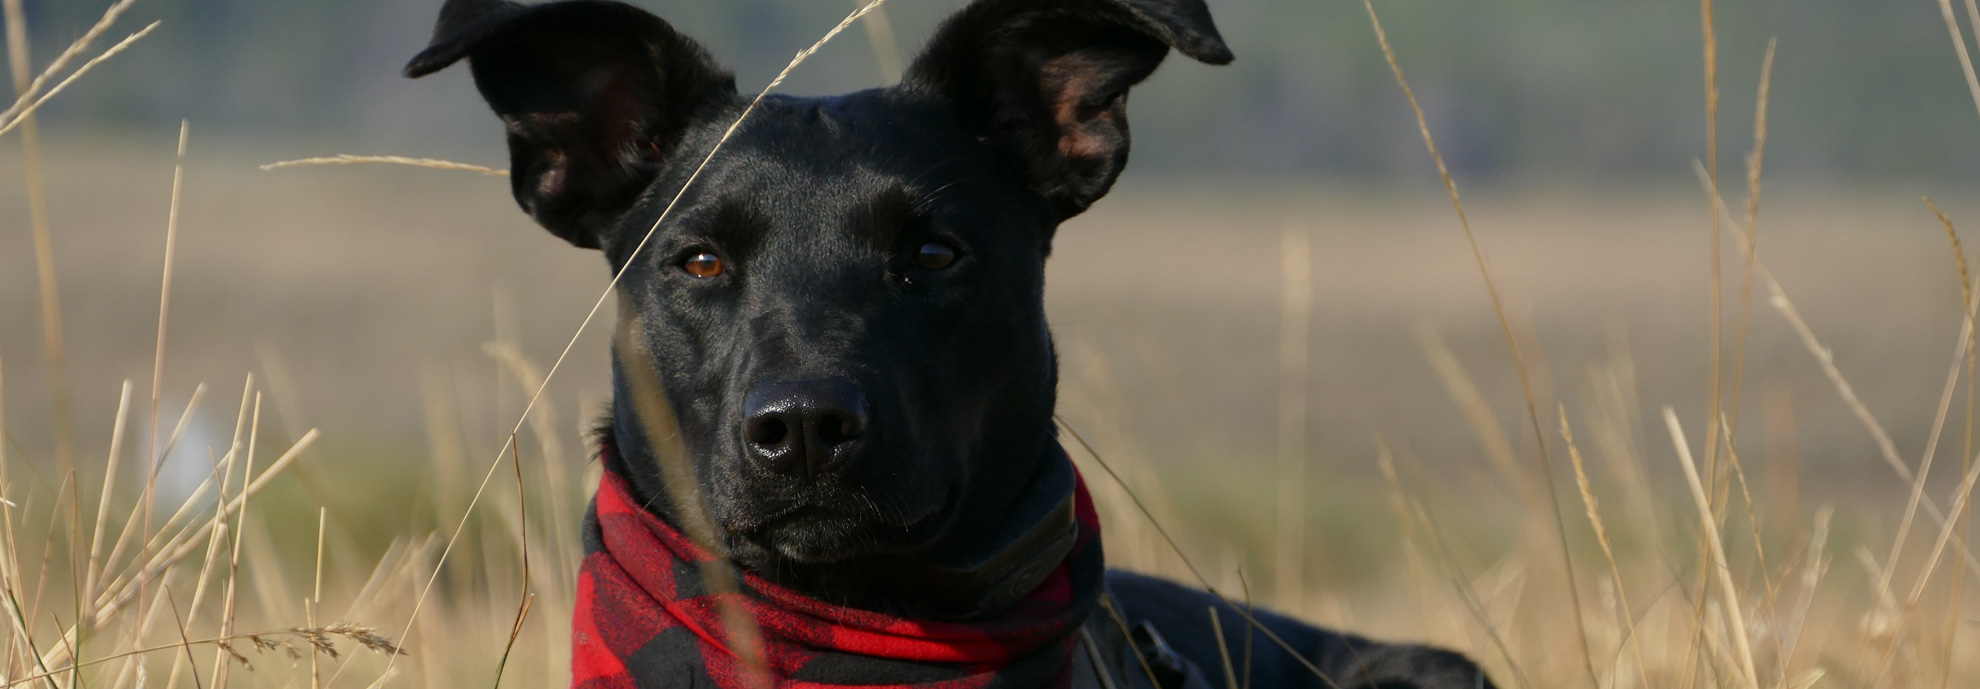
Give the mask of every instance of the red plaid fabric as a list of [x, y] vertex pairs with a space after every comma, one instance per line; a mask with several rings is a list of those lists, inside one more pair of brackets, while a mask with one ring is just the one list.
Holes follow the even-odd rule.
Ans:
[[[989, 620], [964, 623], [906, 619], [823, 603], [744, 572], [739, 603], [757, 622], [772, 683], [778, 689], [1028, 689], [1068, 685], [1075, 631], [1096, 608], [1104, 567], [1097, 516], [1082, 481], [1076, 489], [1077, 544], [1056, 571], [1018, 604]], [[753, 689], [729, 646], [716, 596], [704, 588], [698, 566], [712, 556], [636, 502], [625, 480], [608, 470], [602, 480], [584, 526], [587, 555], [580, 574], [573, 630], [573, 689], [684, 688]]]

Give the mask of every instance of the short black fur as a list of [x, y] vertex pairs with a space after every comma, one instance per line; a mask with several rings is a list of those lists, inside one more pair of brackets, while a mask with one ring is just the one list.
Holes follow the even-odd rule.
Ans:
[[[601, 249], [612, 271], [623, 271], [623, 304], [675, 410], [703, 492], [736, 560], [771, 579], [832, 602], [907, 615], [953, 614], [921, 581], [931, 568], [1009, 531], [1010, 511], [1044, 462], [1060, 461], [1052, 420], [1058, 372], [1043, 305], [1044, 268], [1057, 226], [1105, 196], [1129, 158], [1128, 93], [1174, 49], [1203, 63], [1224, 64], [1232, 59], [1202, 0], [976, 0], [945, 23], [896, 86], [831, 97], [768, 97], [724, 145], [639, 253], [650, 227], [745, 107], [730, 73], [666, 22], [630, 5], [600, 0], [524, 5], [502, 0], [448, 0], [430, 46], [405, 69], [416, 78], [468, 59], [476, 84], [507, 130], [516, 201], [543, 226], [576, 246]], [[1368, 686], [1475, 687], [1476, 668], [1452, 653], [1357, 640], [1270, 615], [1267, 622], [1341, 676], [1382, 681]], [[1138, 619], [1166, 620], [1177, 647], [1205, 668], [1219, 664], [1201, 620], [1208, 594], [1124, 574], [1114, 584], [1119, 603]], [[619, 445], [606, 469], [624, 476], [663, 519], [674, 516], [632, 405], [620, 351], [615, 353], [615, 404], [605, 432]], [[1256, 686], [1320, 686], [1295, 663], [1263, 653]]]

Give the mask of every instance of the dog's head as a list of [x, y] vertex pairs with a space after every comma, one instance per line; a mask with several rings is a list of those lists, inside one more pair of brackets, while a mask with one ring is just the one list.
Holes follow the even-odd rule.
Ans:
[[[542, 226], [579, 247], [601, 249], [616, 272], [640, 342], [669, 395], [706, 499], [738, 559], [763, 571], [791, 571], [874, 558], [911, 558], [936, 553], [992, 529], [1050, 447], [1055, 364], [1043, 309], [1044, 266], [1056, 227], [1107, 193], [1129, 154], [1127, 91], [1154, 71], [1171, 48], [1213, 65], [1232, 59], [1201, 0], [978, 0], [946, 21], [897, 86], [823, 98], [770, 97], [722, 142], [747, 105], [729, 73], [664, 21], [632, 6], [600, 0], [524, 5], [498, 0], [449, 0], [432, 45], [406, 68], [409, 76], [423, 76], [466, 58], [478, 88], [506, 126], [515, 198]], [[615, 425], [626, 458], [615, 467], [650, 497], [663, 494], [631, 408], [621, 359]]]

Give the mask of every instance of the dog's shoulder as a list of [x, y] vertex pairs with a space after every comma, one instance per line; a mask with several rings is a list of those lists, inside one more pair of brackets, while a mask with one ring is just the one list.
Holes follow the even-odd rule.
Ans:
[[1238, 677], [1240, 686], [1330, 689], [1490, 689], [1494, 686], [1475, 663], [1459, 653], [1421, 645], [1390, 644], [1320, 628], [1274, 612], [1227, 601], [1212, 593], [1159, 578], [1113, 569], [1107, 576], [1108, 596], [1125, 623], [1138, 639], [1151, 637], [1202, 675], [1221, 678], [1227, 671]]

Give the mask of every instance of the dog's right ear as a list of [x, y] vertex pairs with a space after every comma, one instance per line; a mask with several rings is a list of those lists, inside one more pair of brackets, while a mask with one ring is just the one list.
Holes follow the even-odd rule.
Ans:
[[551, 232], [583, 248], [599, 248], [604, 225], [627, 210], [653, 180], [699, 112], [729, 104], [736, 98], [732, 74], [715, 64], [703, 49], [659, 18], [631, 5], [603, 0], [573, 0], [528, 6], [505, 0], [449, 0], [442, 8], [431, 45], [405, 67], [406, 77], [424, 77], [466, 57], [480, 92], [506, 125], [514, 195], [523, 208]]

